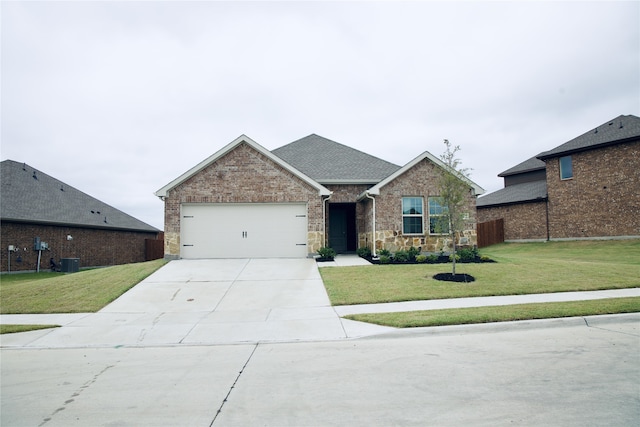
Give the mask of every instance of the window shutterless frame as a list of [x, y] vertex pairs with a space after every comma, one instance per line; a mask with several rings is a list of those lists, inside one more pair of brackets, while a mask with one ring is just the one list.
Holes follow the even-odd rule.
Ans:
[[424, 235], [424, 198], [415, 196], [413, 197], [402, 197], [402, 233], [405, 235]]
[[573, 177], [572, 164], [572, 160], [571, 156], [564, 156], [559, 158], [559, 164], [560, 176], [561, 180], [565, 180], [572, 179]]

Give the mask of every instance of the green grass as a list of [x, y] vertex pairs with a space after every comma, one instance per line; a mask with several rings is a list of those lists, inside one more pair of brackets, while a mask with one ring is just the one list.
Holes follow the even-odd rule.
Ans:
[[165, 264], [164, 259], [141, 263], [129, 264], [82, 271], [73, 274], [53, 273], [31, 273], [4, 275], [0, 276], [0, 314], [66, 313], [91, 312], [98, 311]]
[[54, 328], [59, 327], [59, 325], [14, 325], [0, 324], [0, 334], [6, 334], [22, 332], [26, 332], [36, 330]]
[[553, 242], [539, 243], [507, 243], [493, 246], [481, 250], [481, 254], [491, 257], [497, 263], [469, 264], [457, 264], [457, 273], [467, 273], [475, 277], [476, 281], [467, 285], [434, 280], [432, 276], [438, 273], [451, 271], [451, 264], [376, 265], [366, 266], [322, 268], [320, 271], [330, 299], [333, 305], [342, 305], [485, 296], [528, 294], [571, 291], [583, 291], [640, 287], [640, 239], [630, 240]]
[[541, 319], [636, 312], [640, 312], [640, 297], [627, 297], [595, 300], [545, 303], [539, 303], [499, 306], [432, 310], [407, 312], [351, 315], [344, 316], [349, 319], [381, 325], [402, 328], [500, 322], [535, 319]]

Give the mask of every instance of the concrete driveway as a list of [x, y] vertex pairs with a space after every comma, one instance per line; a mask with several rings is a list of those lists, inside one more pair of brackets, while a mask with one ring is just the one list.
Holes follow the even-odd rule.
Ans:
[[2, 347], [21, 346], [47, 348], [125, 346], [147, 346], [189, 344], [219, 344], [332, 340], [364, 336], [392, 329], [341, 319], [331, 306], [315, 262], [309, 259], [215, 259], [211, 260], [182, 260], [172, 261], [113, 302], [98, 313], [75, 315], [61, 328], [4, 336], [2, 340]]

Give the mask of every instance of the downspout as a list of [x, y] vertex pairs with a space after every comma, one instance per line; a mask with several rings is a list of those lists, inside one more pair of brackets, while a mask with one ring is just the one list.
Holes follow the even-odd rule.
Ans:
[[372, 252], [372, 256], [376, 258], [376, 241], [375, 237], [376, 227], [376, 209], [375, 198], [368, 193], [368, 191], [364, 193], [365, 197], [366, 197], [372, 200]]
[[326, 232], [326, 202], [330, 200], [332, 196], [333, 192], [332, 192], [322, 201], [323, 213], [323, 246], [326, 247], [328, 246], [328, 238]]

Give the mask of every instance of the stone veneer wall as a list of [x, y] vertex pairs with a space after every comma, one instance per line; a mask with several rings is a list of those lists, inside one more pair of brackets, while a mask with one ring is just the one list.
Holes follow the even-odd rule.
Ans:
[[187, 180], [168, 192], [165, 202], [165, 258], [178, 258], [180, 253], [180, 207], [182, 203], [269, 203], [306, 202], [308, 209], [307, 215], [308, 223], [308, 253], [314, 253], [321, 247], [324, 240], [324, 228], [322, 220], [322, 200], [317, 190], [246, 144], [240, 144], [235, 149]]
[[547, 240], [546, 203], [544, 202], [533, 202], [486, 208], [481, 207], [477, 207], [478, 223], [480, 223], [502, 218], [504, 221], [504, 236], [505, 240]]
[[553, 158], [545, 161], [547, 173], [547, 185], [549, 201], [550, 239], [607, 237], [618, 236], [640, 236], [640, 192], [638, 188], [640, 181], [640, 142], [632, 142], [588, 151], [572, 155], [573, 179], [561, 180], [559, 173], [559, 158]]
[[[62, 258], [79, 258], [80, 267], [86, 267], [107, 266], [141, 262], [145, 262], [145, 239], [156, 239], [158, 232], [129, 231], [81, 228], [77, 227], [33, 224], [9, 222], [2, 221], [1, 228], [3, 249], [0, 253], [0, 271], [8, 271], [8, 245], [15, 245], [19, 250], [11, 254], [11, 271], [30, 271], [37, 270], [38, 260], [38, 251], [33, 250], [34, 238], [38, 237], [49, 245], [49, 250], [42, 251], [40, 263], [40, 270], [48, 270], [50, 265], [50, 258], [54, 258], [57, 263]], [[74, 240], [67, 240], [68, 235], [72, 236]], [[19, 256], [22, 262], [17, 262]]]
[[[386, 249], [392, 252], [399, 250], [406, 250], [413, 246], [424, 252], [437, 252], [443, 249], [448, 250], [452, 245], [449, 236], [429, 235], [428, 208], [428, 197], [438, 195], [437, 183], [441, 169], [426, 158], [423, 161], [382, 188], [380, 196], [376, 196], [376, 228], [375, 245], [376, 251]], [[424, 198], [424, 235], [402, 235], [402, 197], [419, 196]], [[472, 195], [470, 190], [467, 202], [467, 211], [469, 218], [465, 225], [462, 235], [457, 235], [457, 243], [463, 246], [472, 246], [477, 243], [476, 228], [476, 197]], [[371, 248], [372, 202], [368, 200], [363, 202], [364, 208], [364, 230], [359, 233], [359, 245]]]

